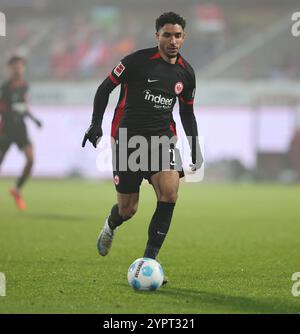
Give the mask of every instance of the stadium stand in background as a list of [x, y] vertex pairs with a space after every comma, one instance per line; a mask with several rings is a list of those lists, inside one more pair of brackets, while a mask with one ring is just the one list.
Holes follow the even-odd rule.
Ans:
[[[142, 7], [134, 4], [139, 2], [131, 1], [132, 6], [123, 6], [115, 1], [89, 1], [84, 6], [79, 1], [77, 6], [69, 1], [54, 7], [55, 2], [43, 1], [38, 6], [28, 7], [21, 19], [9, 22], [8, 30], [11, 38], [0, 41], [6, 55], [13, 53], [30, 54], [29, 78], [33, 80], [87, 80], [104, 77], [121, 57], [133, 51], [153, 44], [153, 19], [159, 12], [151, 6]], [[294, 2], [273, 6], [268, 1], [260, 3], [256, 1], [237, 6], [234, 0], [214, 5], [191, 1], [190, 7], [182, 6], [181, 13], [188, 18], [188, 37], [184, 50], [184, 54], [199, 72], [209, 73], [213, 67], [214, 77], [227, 78], [238, 78], [246, 80], [257, 79], [298, 79], [300, 72], [300, 44], [295, 42], [292, 36], [288, 39], [282, 37], [290, 28], [289, 21], [280, 26], [280, 21], [291, 13], [295, 7]], [[214, 73], [220, 62], [222, 64], [219, 71]]]
[[[26, 56], [28, 64], [27, 76], [31, 86], [30, 97], [32, 109], [45, 123], [43, 132], [32, 131], [39, 158], [35, 167], [35, 176], [60, 177], [75, 175], [89, 177], [111, 177], [110, 171], [98, 172], [110, 159], [100, 154], [95, 163], [95, 152], [82, 152], [78, 144], [88, 121], [96, 88], [122, 57], [136, 50], [154, 46], [154, 19], [164, 11], [175, 10], [187, 19], [186, 40], [181, 53], [195, 68], [198, 89], [195, 98], [195, 114], [198, 119], [199, 133], [204, 136], [206, 169], [205, 180], [270, 180], [281, 181], [300, 180], [298, 152], [300, 121], [300, 42], [291, 33], [292, 13], [300, 10], [299, 0], [280, 0], [220, 0], [213, 4], [209, 1], [189, 0], [185, 1], [173, 0], [171, 9], [169, 0], [140, 1], [136, 0], [66, 0], [62, 2], [57, 0], [0, 0], [1, 9], [7, 16], [7, 37], [0, 39], [1, 56], [0, 61], [0, 78], [4, 81], [6, 60], [14, 53]], [[104, 119], [104, 133], [109, 133], [113, 109], [118, 99], [118, 88], [110, 96], [110, 103]], [[12, 157], [3, 167], [3, 175], [15, 175], [17, 171], [18, 151], [12, 151]], [[179, 116], [175, 107], [174, 119]], [[71, 133], [71, 137], [66, 138], [65, 133]], [[56, 137], [51, 136], [56, 128]], [[177, 123], [180, 132], [180, 119]]]

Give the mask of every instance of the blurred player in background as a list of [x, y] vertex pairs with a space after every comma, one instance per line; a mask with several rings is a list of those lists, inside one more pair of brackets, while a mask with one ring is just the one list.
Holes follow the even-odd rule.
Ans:
[[[185, 20], [176, 13], [170, 12], [161, 15], [156, 21], [156, 35], [159, 46], [138, 51], [124, 58], [99, 87], [95, 97], [92, 124], [84, 136], [83, 147], [88, 139], [96, 147], [97, 142], [102, 136], [101, 126], [103, 115], [107, 105], [110, 92], [121, 83], [121, 91], [118, 105], [116, 109], [112, 124], [112, 136], [116, 141], [116, 151], [120, 152], [123, 146], [119, 130], [126, 129], [129, 137], [142, 136], [149, 142], [154, 137], [176, 138], [176, 127], [172, 114], [177, 98], [180, 106], [180, 116], [186, 135], [193, 140], [190, 141], [192, 162], [191, 168], [193, 172], [201, 167], [203, 161], [198, 138], [197, 125], [193, 110], [193, 103], [195, 91], [195, 72], [189, 64], [179, 53], [184, 40]], [[179, 187], [179, 178], [184, 175], [179, 150], [173, 146], [164, 151], [168, 166], [166, 168], [141, 170], [136, 171], [130, 170], [123, 171], [118, 164], [118, 154], [116, 154], [116, 170], [114, 170], [114, 179], [117, 192], [118, 203], [114, 205], [98, 239], [98, 250], [101, 256], [108, 255], [116, 228], [135, 214], [138, 206], [140, 185], [143, 179], [147, 179], [153, 187], [157, 197], [157, 205], [148, 229], [148, 240], [144, 253], [144, 257], [156, 259], [170, 227]], [[149, 144], [149, 161], [160, 149]], [[175, 164], [178, 168], [174, 168]]]
[[0, 167], [4, 159], [5, 155], [12, 144], [15, 143], [25, 156], [26, 162], [21, 175], [17, 180], [14, 188], [10, 189], [10, 193], [13, 197], [19, 210], [23, 210], [27, 207], [21, 195], [21, 190], [31, 173], [34, 160], [34, 156], [33, 147], [28, 135], [25, 120], [26, 117], [32, 120], [39, 128], [42, 126], [41, 122], [32, 115], [29, 110], [26, 98], [28, 90], [28, 84], [24, 78], [26, 67], [26, 62], [24, 58], [19, 56], [12, 56], [8, 62], [9, 79], [1, 85], [0, 92]]

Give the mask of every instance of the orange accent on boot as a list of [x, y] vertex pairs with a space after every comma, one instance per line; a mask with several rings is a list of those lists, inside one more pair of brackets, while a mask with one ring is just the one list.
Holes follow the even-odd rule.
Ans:
[[21, 198], [21, 194], [15, 189], [10, 189], [10, 193], [13, 197], [18, 208], [18, 209], [23, 210], [27, 209], [26, 208], [26, 205], [22, 197]]

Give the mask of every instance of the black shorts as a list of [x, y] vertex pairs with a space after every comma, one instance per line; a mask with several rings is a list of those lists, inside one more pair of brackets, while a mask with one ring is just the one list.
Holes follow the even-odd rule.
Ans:
[[23, 150], [25, 146], [30, 145], [31, 145], [31, 142], [28, 136], [28, 134], [25, 126], [21, 126], [13, 129], [6, 129], [4, 128], [0, 133], [0, 155], [2, 155], [6, 153], [12, 143], [16, 144], [20, 150]]
[[144, 178], [151, 184], [150, 178], [155, 174], [161, 171], [172, 170], [178, 171], [180, 177], [184, 176], [182, 165], [182, 161], [179, 150], [172, 144], [167, 147], [164, 145], [152, 145], [152, 147], [148, 141], [148, 149], [141, 154], [141, 147], [129, 148], [124, 143], [120, 145], [118, 138], [112, 146], [113, 168], [114, 183], [117, 191], [125, 194], [137, 193]]

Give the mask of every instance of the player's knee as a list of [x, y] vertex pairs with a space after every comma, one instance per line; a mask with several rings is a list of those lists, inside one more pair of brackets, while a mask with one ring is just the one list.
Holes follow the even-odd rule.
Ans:
[[161, 193], [160, 197], [160, 201], [165, 202], [171, 203], [175, 203], [177, 201], [178, 197], [178, 193], [175, 191], [167, 191], [162, 193]]
[[34, 159], [31, 157], [29, 157], [28, 159], [27, 157], [26, 164], [28, 168], [32, 168], [32, 167], [34, 163]]
[[137, 211], [137, 204], [133, 204], [135, 205], [131, 205], [123, 206], [119, 207], [119, 212], [120, 216], [124, 217], [125, 218], [131, 218]]

